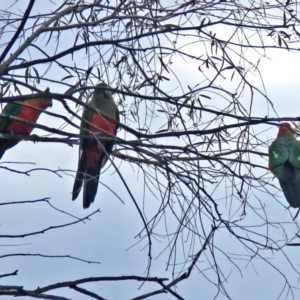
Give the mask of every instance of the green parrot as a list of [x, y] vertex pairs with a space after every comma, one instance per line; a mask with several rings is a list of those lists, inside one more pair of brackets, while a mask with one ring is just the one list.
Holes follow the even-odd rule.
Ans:
[[278, 178], [279, 182], [286, 199], [290, 205], [295, 208], [300, 206], [300, 142], [294, 137], [295, 133], [290, 124], [288, 123], [282, 123], [279, 127], [279, 131], [276, 139], [272, 143], [269, 148], [269, 168], [274, 175]]
[[[85, 107], [83, 111], [80, 133], [80, 149], [78, 167], [72, 194], [72, 200], [75, 200], [78, 196], [83, 184], [83, 205], [84, 209], [88, 208], [95, 198], [97, 192], [100, 173], [101, 169], [106, 163], [114, 145], [115, 141], [101, 141], [96, 138], [99, 137], [115, 137], [118, 125], [106, 117], [107, 116], [113, 120], [119, 121], [119, 114], [118, 109], [112, 97], [111, 93], [108, 89], [108, 85], [104, 83], [100, 83], [95, 88], [92, 99], [89, 103], [97, 112]], [[88, 132], [92, 133], [88, 138], [83, 136], [88, 134]]]
[[[47, 108], [52, 105], [52, 98], [35, 98], [37, 99], [32, 99], [20, 101], [10, 102], [6, 104], [2, 111], [0, 115], [0, 134], [14, 134], [27, 135], [29, 136], [33, 129], [34, 125], [25, 123], [20, 121], [13, 120], [3, 115], [8, 115], [14, 117], [27, 121], [34, 123], [36, 122], [42, 112]], [[21, 139], [0, 138], [0, 160], [5, 152], [7, 150], [13, 147], [19, 143]]]

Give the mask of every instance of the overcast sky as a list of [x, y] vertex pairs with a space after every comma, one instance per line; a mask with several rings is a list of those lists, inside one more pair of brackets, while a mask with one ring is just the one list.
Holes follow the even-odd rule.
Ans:
[[[133, 246], [138, 240], [137, 235], [143, 227], [141, 219], [120, 178], [111, 165], [107, 165], [101, 176], [97, 196], [94, 202], [88, 210], [82, 210], [82, 193], [75, 202], [71, 202], [71, 194], [78, 157], [78, 146], [68, 146], [64, 144], [23, 142], [5, 153], [1, 161], [0, 166], [21, 170], [40, 168], [55, 170], [61, 169], [58, 175], [45, 170], [32, 171], [29, 175], [19, 174], [0, 168], [0, 178], [1, 202], [9, 202], [50, 198], [52, 205], [78, 218], [84, 217], [100, 208], [101, 212], [94, 215], [87, 221], [68, 227], [52, 230], [40, 235], [20, 239], [10, 239], [2, 238], [0, 242], [0, 255], [15, 253], [25, 253], [51, 255], [68, 255], [90, 261], [99, 262], [90, 264], [69, 258], [9, 257], [0, 259], [0, 275], [18, 270], [18, 275], [0, 279], [0, 285], [23, 285], [27, 290], [62, 281], [76, 280], [84, 277], [134, 275], [145, 276], [148, 262], [146, 239]], [[283, 289], [280, 299], [299, 299], [300, 291], [294, 290], [294, 295], [287, 294], [284, 278], [264, 261], [257, 258], [249, 262], [249, 257], [237, 255], [248, 251], [223, 229], [224, 235], [218, 235], [215, 245], [236, 259], [240, 270], [224, 260], [223, 270], [228, 278], [224, 285], [232, 299], [277, 299]], [[299, 53], [271, 50], [266, 58], [261, 61], [260, 68], [268, 95], [275, 107], [279, 117], [295, 117], [300, 115], [297, 108], [300, 94], [299, 77], [295, 67], [300, 65]], [[21, 234], [41, 230], [48, 227], [75, 221], [75, 218], [55, 210], [45, 202], [39, 203], [0, 206], [0, 234]], [[280, 236], [285, 230], [287, 236], [291, 236], [299, 230], [298, 224], [291, 221], [296, 209], [285, 210], [286, 202], [282, 195], [282, 206], [269, 195], [254, 191], [251, 205], [259, 205], [258, 199], [265, 205], [269, 222], [283, 222], [284, 230], [268, 226], [268, 233], [278, 240], [284, 240], [284, 236]], [[151, 283], [141, 286], [136, 281], [103, 282], [82, 286], [98, 292], [104, 298], [117, 300], [128, 299], [160, 288]], [[178, 294], [187, 299], [213, 299], [218, 293], [217, 289], [195, 270], [189, 279], [178, 284]], [[143, 201], [143, 178], [136, 168], [116, 158], [115, 163], [137, 201]], [[167, 268], [168, 252], [161, 253], [166, 244], [162, 237], [153, 243], [153, 258], [150, 276], [172, 278], [172, 267]], [[199, 72], [193, 62], [185, 63], [174, 58], [174, 68], [181, 77], [182, 86], [196, 84]], [[270, 259], [295, 287], [299, 287], [299, 276], [291, 267], [282, 253], [270, 252]], [[260, 138], [264, 141], [272, 141], [278, 132], [275, 126], [260, 125], [255, 127], [255, 131], [260, 132]], [[275, 116], [265, 100], [256, 99], [252, 115], [263, 118], [269, 110], [269, 116]], [[145, 205], [148, 216], [155, 213], [160, 204], [159, 200], [148, 192]], [[296, 246], [284, 250], [295, 268], [300, 270], [299, 250]], [[86, 299], [76, 292], [66, 289], [52, 294], [58, 294], [75, 300]], [[43, 114], [37, 122], [57, 127], [63, 123]], [[250, 212], [240, 225], [260, 224], [259, 217]], [[62, 111], [62, 105], [57, 100], [49, 111], [58, 113]], [[41, 12], [46, 8], [44, 2], [37, 1], [34, 13]], [[64, 92], [66, 87], [50, 86], [52, 92]], [[159, 295], [152, 299], [174, 299], [173, 295]], [[103, 185], [106, 185], [122, 198], [123, 203]], [[213, 194], [216, 199], [223, 196], [221, 188]], [[204, 255], [199, 261], [201, 265], [209, 267]], [[83, 56], [77, 63], [84, 66], [86, 61]], [[159, 231], [165, 225], [162, 223], [155, 229]], [[214, 276], [208, 268], [206, 276]], [[267, 165], [266, 160], [262, 159], [258, 163]], [[224, 295], [218, 295], [217, 299], [225, 299]], [[177, 224], [170, 224], [170, 228], [175, 229]], [[246, 104], [248, 96], [247, 92], [244, 96]], [[121, 130], [118, 134], [123, 138], [124, 134]], [[24, 2], [17, 5], [22, 9]], [[220, 252], [215, 255], [222, 259]], [[267, 232], [264, 226], [261, 232]], [[169, 89], [173, 90], [171, 81]], [[69, 42], [63, 39], [62, 44]], [[75, 111], [75, 106], [69, 105]], [[47, 5], [52, 9], [49, 1]], [[33, 133], [42, 133], [37, 130]], [[279, 185], [275, 179], [274, 184]]]

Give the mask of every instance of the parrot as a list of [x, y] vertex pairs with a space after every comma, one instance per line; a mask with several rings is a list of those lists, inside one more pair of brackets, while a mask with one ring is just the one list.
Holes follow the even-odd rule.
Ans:
[[[3, 109], [0, 115], [0, 134], [14, 134], [27, 135], [29, 136], [33, 129], [34, 125], [11, 119], [5, 116], [6, 115], [18, 118], [29, 122], [36, 123], [37, 120], [42, 112], [50, 106], [52, 106], [52, 99], [47, 97], [43, 98], [39, 98], [19, 101], [11, 102], [7, 103]], [[0, 160], [5, 152], [7, 150], [13, 147], [19, 143], [21, 139], [0, 138]]]
[[[94, 200], [97, 193], [100, 172], [106, 163], [114, 145], [115, 141], [99, 141], [96, 137], [115, 137], [118, 128], [119, 116], [119, 112], [117, 106], [114, 101], [106, 83], [100, 83], [95, 87], [91, 101], [88, 103], [94, 110], [87, 107], [84, 108], [81, 121], [80, 130], [79, 161], [72, 193], [72, 199], [73, 201], [78, 197], [83, 184], [83, 209], [89, 208], [90, 205]], [[89, 137], [85, 137], [90, 133], [91, 133]]]
[[294, 208], [300, 207], [300, 143], [295, 137], [295, 133], [290, 124], [288, 123], [282, 123], [279, 127], [277, 137], [271, 144], [269, 148], [269, 168], [271, 171], [279, 181], [282, 190], [288, 203]]

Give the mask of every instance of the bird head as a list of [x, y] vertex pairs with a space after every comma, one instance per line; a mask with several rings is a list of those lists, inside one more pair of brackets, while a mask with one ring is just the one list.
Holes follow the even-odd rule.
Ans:
[[295, 133], [293, 129], [292, 128], [290, 123], [284, 122], [285, 123], [281, 123], [279, 126], [279, 130], [277, 136], [281, 135], [283, 133], [293, 133], [293, 134]]
[[92, 102], [95, 104], [102, 104], [113, 101], [112, 98], [111, 92], [109, 90], [109, 86], [105, 83], [101, 83], [97, 85], [96, 86], [93, 95]]

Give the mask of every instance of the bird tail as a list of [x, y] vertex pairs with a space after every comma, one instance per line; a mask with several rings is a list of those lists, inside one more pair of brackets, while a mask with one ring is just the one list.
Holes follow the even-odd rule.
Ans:
[[1, 159], [5, 152], [9, 149], [13, 147], [19, 143], [21, 141], [17, 140], [4, 139], [0, 139], [0, 159]]
[[72, 194], [72, 200], [74, 201], [78, 196], [81, 190], [83, 180], [83, 176], [78, 174], [80, 173], [78, 171], [76, 177], [74, 184]]
[[84, 156], [81, 156], [79, 160], [78, 167], [75, 180], [74, 182], [72, 194], [72, 200], [74, 201], [78, 196], [81, 190], [84, 178], [85, 168], [85, 161]]
[[4, 154], [6, 150], [2, 150], [1, 148], [0, 153], [0, 160]]
[[294, 184], [291, 182], [284, 182], [280, 180], [279, 181], [280, 185], [284, 194], [286, 199], [291, 206], [295, 208], [300, 207], [300, 182], [294, 183]]
[[83, 205], [84, 209], [89, 208], [90, 204], [94, 202], [95, 197], [97, 193], [98, 186], [100, 174], [101, 164], [100, 164], [93, 168], [89, 168], [86, 170], [85, 177], [84, 182], [85, 180], [83, 191]]

